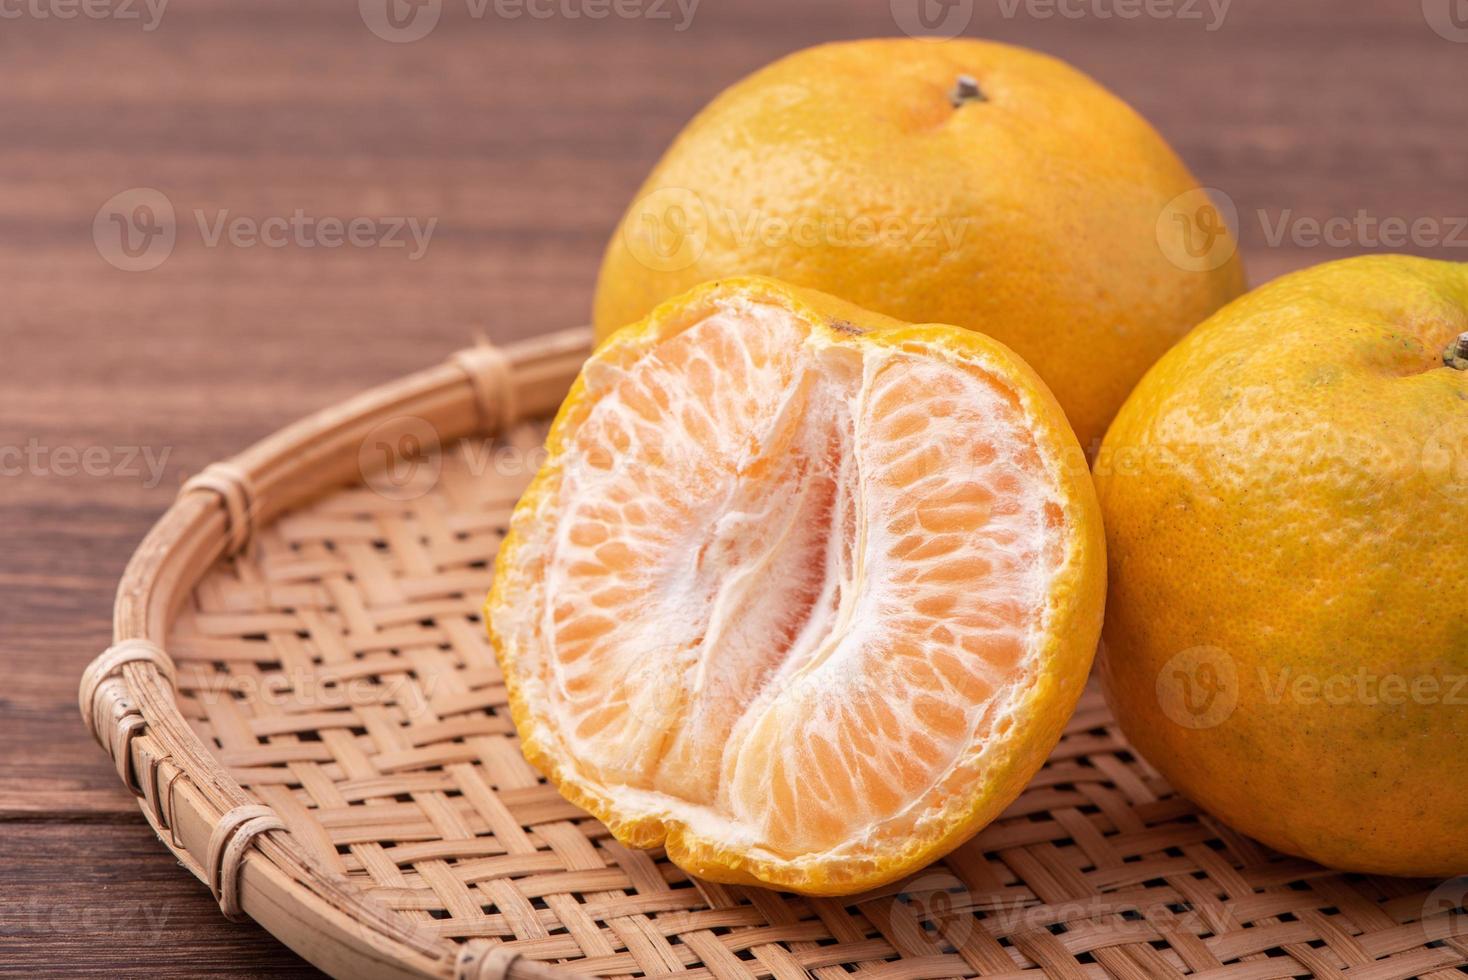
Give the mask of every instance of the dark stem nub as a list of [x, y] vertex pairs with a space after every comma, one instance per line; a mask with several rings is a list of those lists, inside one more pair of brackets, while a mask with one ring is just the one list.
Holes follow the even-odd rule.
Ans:
[[1446, 349], [1443, 354], [1443, 361], [1446, 366], [1457, 370], [1468, 371], [1468, 333], [1463, 333], [1456, 338]]
[[988, 101], [986, 97], [980, 88], [976, 79], [968, 75], [959, 75], [949, 97], [953, 107], [958, 108], [967, 103]]

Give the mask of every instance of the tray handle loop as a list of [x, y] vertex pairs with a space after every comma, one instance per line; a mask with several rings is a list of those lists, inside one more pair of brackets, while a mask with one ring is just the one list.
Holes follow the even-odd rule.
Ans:
[[456, 352], [450, 360], [465, 373], [474, 391], [479, 431], [487, 435], [506, 431], [519, 419], [512, 363], [501, 349], [487, 342], [481, 342], [475, 346]]
[[286, 826], [271, 808], [262, 804], [241, 804], [224, 813], [211, 833], [206, 860], [207, 883], [223, 914], [232, 921], [242, 921], [246, 919], [240, 904], [239, 893], [239, 875], [244, 858], [256, 835], [275, 830], [287, 830]]
[[256, 498], [251, 479], [243, 469], [230, 462], [215, 462], [187, 480], [181, 488], [180, 496], [197, 491], [208, 491], [219, 497], [226, 514], [226, 532], [228, 536], [228, 555], [237, 555], [246, 548], [252, 536]]
[[[102, 653], [84, 671], [79, 688], [79, 709], [89, 734], [106, 749], [116, 765], [119, 776], [131, 792], [140, 797], [149, 797], [133, 769], [131, 753], [131, 741], [146, 725], [146, 721], [121, 672], [127, 663], [150, 663], [173, 687], [176, 676], [174, 663], [162, 648], [145, 639], [130, 639], [119, 642]], [[157, 760], [150, 762], [151, 803], [157, 799]]]

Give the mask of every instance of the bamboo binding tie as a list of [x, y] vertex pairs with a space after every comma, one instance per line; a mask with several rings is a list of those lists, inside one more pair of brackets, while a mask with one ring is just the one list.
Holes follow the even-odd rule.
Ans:
[[491, 944], [483, 940], [474, 940], [461, 945], [455, 963], [454, 980], [577, 980], [585, 975], [572, 972], [566, 967], [549, 965], [526, 959], [506, 944]]
[[[168, 755], [145, 754], [146, 781], [134, 773], [131, 742], [146, 727], [147, 722], [126, 681], [118, 675], [127, 663], [149, 663], [176, 689], [176, 670], [173, 661], [162, 648], [145, 639], [135, 638], [119, 642], [102, 653], [84, 671], [79, 688], [79, 709], [89, 734], [108, 751], [125, 786], [144, 800], [157, 826], [172, 829], [172, 784], [179, 774], [175, 772], [164, 787], [159, 781], [159, 768]], [[162, 802], [166, 793], [168, 799], [167, 816]]]
[[79, 689], [79, 709], [89, 734], [104, 745], [109, 744], [102, 737], [102, 727], [99, 715], [103, 708], [99, 698], [107, 681], [115, 677], [127, 663], [140, 662], [151, 663], [169, 682], [170, 686], [176, 686], [176, 671], [172, 660], [162, 648], [145, 639], [128, 639], [113, 645], [96, 658], [84, 671]]
[[187, 480], [181, 489], [180, 496], [199, 490], [212, 492], [219, 497], [226, 513], [226, 532], [229, 541], [227, 555], [236, 555], [243, 551], [250, 541], [253, 529], [255, 496], [250, 478], [239, 466], [226, 462], [209, 464], [203, 471]]
[[454, 980], [506, 980], [510, 966], [519, 958], [519, 954], [502, 945], [491, 945], [482, 941], [472, 941], [461, 945], [455, 964]]
[[287, 830], [286, 826], [271, 808], [262, 804], [242, 804], [224, 813], [210, 836], [205, 867], [208, 875], [207, 884], [225, 916], [234, 921], [241, 921], [246, 918], [241, 909], [239, 893], [239, 876], [244, 857], [257, 834], [275, 830]]
[[506, 431], [517, 419], [518, 407], [515, 400], [514, 376], [513, 367], [508, 358], [499, 348], [486, 342], [455, 353], [450, 360], [465, 373], [474, 391], [479, 430], [486, 435]]

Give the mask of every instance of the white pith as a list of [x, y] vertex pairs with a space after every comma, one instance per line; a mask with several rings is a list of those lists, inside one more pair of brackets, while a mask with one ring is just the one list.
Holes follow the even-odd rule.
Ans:
[[[716, 311], [619, 368], [595, 359], [586, 370], [585, 415], [570, 435], [537, 514], [517, 515], [515, 567], [499, 572], [520, 583], [495, 610], [496, 633], [513, 653], [519, 693], [566, 779], [615, 804], [620, 819], [656, 818], [707, 840], [780, 861], [862, 849], [863, 841], [897, 827], [911, 830], [983, 775], [988, 733], [1004, 727], [1038, 670], [1049, 584], [1065, 558], [1061, 508], [1019, 402], [997, 376], [946, 351], [850, 342], [773, 305], [727, 300]], [[713, 418], [688, 391], [698, 378], [712, 379], [722, 410]], [[675, 371], [663, 359], [677, 350], [692, 358]], [[916, 549], [917, 557], [893, 558], [892, 549]]]

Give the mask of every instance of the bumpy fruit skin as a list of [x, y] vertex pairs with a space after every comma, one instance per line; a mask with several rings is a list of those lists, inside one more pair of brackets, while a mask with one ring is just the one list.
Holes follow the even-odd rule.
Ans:
[[1099, 638], [1106, 591], [1104, 541], [1099, 510], [1085, 458], [1056, 400], [1036, 373], [1005, 346], [981, 334], [940, 324], [905, 324], [828, 295], [763, 277], [736, 277], [704, 284], [662, 305], [600, 346], [589, 362], [621, 363], [712, 311], [717, 300], [743, 297], [779, 305], [821, 329], [847, 334], [857, 327], [873, 345], [929, 344], [983, 364], [1006, 377], [1031, 423], [1036, 441], [1053, 465], [1049, 472], [1073, 529], [1068, 556], [1053, 580], [1043, 615], [1049, 627], [1036, 658], [1040, 666], [1014, 713], [1022, 721], [1003, 733], [1004, 744], [983, 772], [976, 772], [969, 791], [946, 799], [921, 833], [894, 842], [859, 860], [840, 862], [765, 858], [700, 834], [683, 822], [625, 815], [615, 798], [577, 773], [573, 760], [564, 757], [540, 707], [526, 698], [521, 673], [522, 652], [496, 629], [498, 610], [523, 602], [528, 584], [513, 574], [528, 522], [537, 519], [571, 442], [571, 427], [586, 399], [585, 368], [572, 387], [547, 436], [547, 460], [518, 503], [496, 560], [496, 575], [483, 609], [488, 632], [506, 683], [509, 704], [525, 757], [554, 784], [565, 798], [600, 819], [620, 842], [642, 848], [664, 847], [670, 860], [692, 875], [717, 882], [775, 887], [812, 895], [850, 895], [888, 883], [948, 853], [995, 819], [1024, 789], [1055, 747], [1085, 686]]
[[[1244, 289], [1244, 274], [1226, 229], [1181, 226], [1205, 199], [1187, 168], [1143, 118], [1090, 78], [1054, 58], [1002, 44], [970, 40], [941, 43], [887, 39], [822, 45], [788, 56], [727, 89], [692, 121], [653, 170], [608, 245], [600, 272], [593, 315], [599, 338], [644, 316], [658, 303], [708, 279], [758, 273], [834, 294], [904, 321], [958, 324], [988, 334], [1018, 352], [1051, 387], [1088, 452], [1144, 370], [1186, 332]], [[960, 74], [973, 78], [982, 96], [955, 107], [950, 98]], [[1195, 266], [1188, 250], [1210, 243], [1217, 261]], [[1170, 213], [1167, 205], [1187, 193], [1185, 213]]]
[[1346, 870], [1405, 875], [1451, 875], [1468, 871], [1468, 372], [1444, 365], [1443, 352], [1468, 326], [1468, 265], [1385, 255], [1331, 263], [1279, 279], [1218, 312], [1157, 363], [1126, 402], [1106, 438], [1094, 469], [1109, 543], [1109, 590], [1102, 672], [1118, 720], [1133, 743], [1178, 789], [1232, 826], [1280, 850]]

